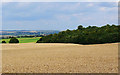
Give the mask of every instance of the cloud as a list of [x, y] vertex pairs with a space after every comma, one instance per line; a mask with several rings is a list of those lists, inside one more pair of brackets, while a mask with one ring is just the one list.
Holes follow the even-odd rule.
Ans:
[[3, 15], [3, 28], [6, 29], [36, 29], [45, 30], [43, 29], [50, 30], [54, 29], [61, 30], [70, 29], [74, 29], [80, 24], [84, 25], [85, 26], [91, 25], [95, 25], [99, 26], [108, 23], [112, 24], [113, 23], [117, 24], [117, 7], [115, 3], [113, 1], [112, 3], [106, 2], [101, 3], [99, 2], [63, 2], [10, 2], [8, 3], [3, 3], [3, 12], [2, 17]]
[[118, 7], [110, 7], [112, 8], [104, 7], [100, 7], [99, 10], [102, 11], [111, 12], [118, 11]]
[[118, 2], [120, 0], [1, 0], [4, 2]]
[[91, 7], [95, 5], [92, 3], [90, 3], [86, 6]]
[[71, 4], [73, 3], [67, 3], [69, 4], [64, 4], [64, 7], [61, 7], [61, 10], [72, 11], [79, 10], [77, 9], [81, 7], [81, 4], [79, 3], [75, 3]]
[[100, 11], [106, 11], [107, 8], [106, 7], [102, 7], [101, 6]]
[[19, 8], [23, 7], [27, 7], [32, 3], [28, 2], [19, 2], [17, 5], [18, 8], [21, 7]]

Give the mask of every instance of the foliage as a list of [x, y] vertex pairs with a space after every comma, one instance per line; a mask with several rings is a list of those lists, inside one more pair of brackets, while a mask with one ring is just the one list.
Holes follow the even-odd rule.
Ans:
[[6, 41], [2, 41], [2, 43], [6, 43]]
[[111, 25], [107, 24], [107, 25], [101, 27], [91, 26], [86, 27], [86, 28], [81, 25], [77, 27], [79, 28], [75, 30], [68, 30], [68, 29], [65, 31], [60, 32], [57, 34], [51, 34], [43, 37], [42, 40], [38, 40], [37, 43], [70, 43], [85, 44], [94, 44], [109, 43], [120, 42], [120, 38], [118, 37], [119, 35], [120, 30], [119, 29], [120, 26], [116, 25]]
[[14, 37], [10, 39], [9, 43], [19, 43], [19, 40], [16, 38]]
[[38, 42], [42, 41], [42, 38], [41, 38], [35, 43], [40, 43]]
[[[42, 37], [28, 37], [30, 38], [27, 37], [23, 38], [22, 36], [21, 38], [17, 38], [19, 41], [19, 43], [37, 43], [35, 42], [41, 38]], [[0, 39], [0, 42], [5, 41], [7, 42], [5, 43], [9, 43], [10, 39], [10, 38], [6, 39]]]

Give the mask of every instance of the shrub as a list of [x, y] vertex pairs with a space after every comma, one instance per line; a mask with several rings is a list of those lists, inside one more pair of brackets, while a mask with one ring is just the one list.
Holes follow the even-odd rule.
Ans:
[[2, 41], [2, 43], [6, 43], [6, 41]]
[[16, 38], [14, 37], [10, 39], [9, 43], [19, 43], [19, 40]]
[[40, 43], [42, 40], [42, 38], [41, 38], [35, 43]]

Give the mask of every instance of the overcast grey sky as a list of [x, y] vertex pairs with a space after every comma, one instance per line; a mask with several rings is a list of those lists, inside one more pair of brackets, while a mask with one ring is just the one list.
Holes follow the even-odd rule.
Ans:
[[72, 29], [76, 29], [78, 25], [82, 25], [86, 27], [87, 26], [92, 25], [101, 26], [107, 24], [117, 24], [118, 22], [118, 7], [116, 2], [7, 2], [9, 3], [5, 2], [7, 3], [3, 3], [2, 10], [3, 30], [61, 30]]

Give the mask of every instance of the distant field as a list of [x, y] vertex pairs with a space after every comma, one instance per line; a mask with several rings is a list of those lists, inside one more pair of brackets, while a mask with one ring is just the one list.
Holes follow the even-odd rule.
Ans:
[[[32, 38], [16, 38], [18, 39], [20, 43], [35, 43], [38, 39], [39, 41], [40, 37], [36, 37]], [[9, 43], [9, 40], [11, 39], [0, 39], [0, 42], [5, 41], [8, 43]]]

